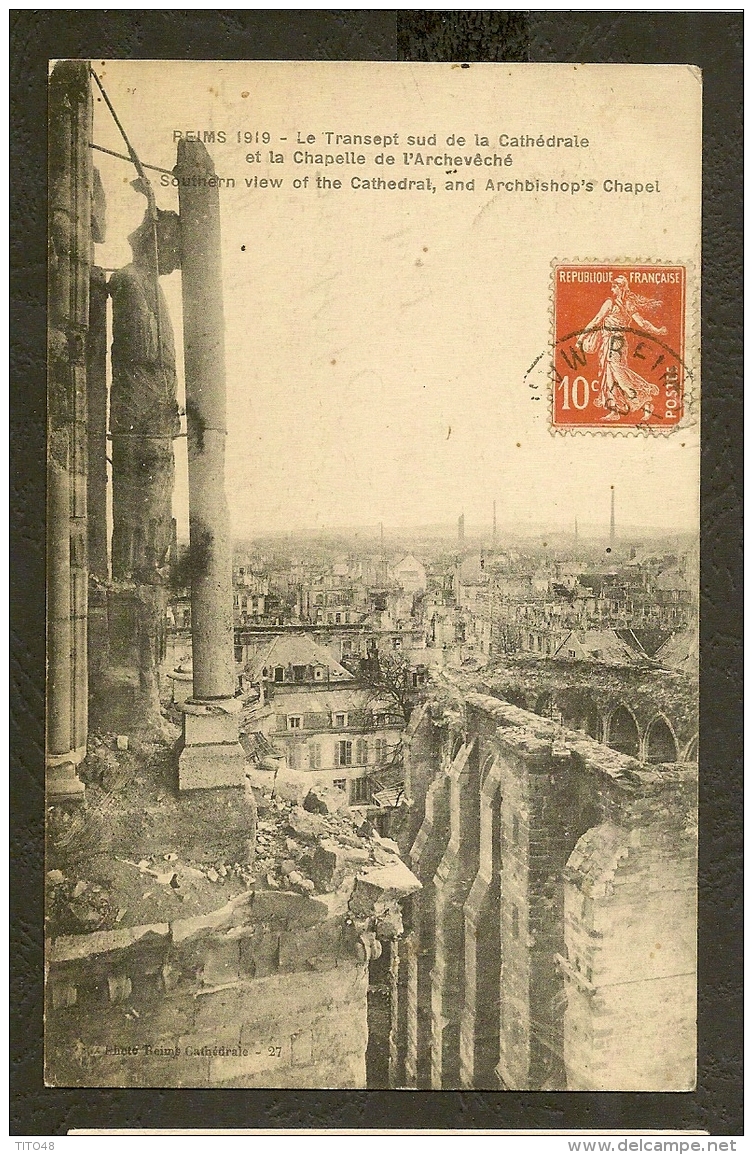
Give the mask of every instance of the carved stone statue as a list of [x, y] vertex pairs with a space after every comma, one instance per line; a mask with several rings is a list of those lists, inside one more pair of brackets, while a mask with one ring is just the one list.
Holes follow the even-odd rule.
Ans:
[[[138, 669], [138, 692], [131, 705], [132, 724], [143, 730], [161, 730], [157, 669], [164, 656], [165, 638], [166, 586], [172, 539], [172, 497], [174, 482], [173, 441], [180, 429], [176, 392], [174, 333], [158, 276], [169, 274], [180, 265], [180, 228], [177, 214], [154, 209], [152, 200], [144, 220], [129, 238], [134, 261], [112, 274], [107, 287], [113, 303], [112, 382], [110, 400], [110, 426], [112, 438], [113, 504], [112, 577], [119, 587], [112, 596], [124, 604], [111, 616], [116, 636], [110, 639], [114, 664]], [[131, 623], [119, 630], [117, 622]]]
[[158, 211], [156, 229], [149, 212], [141, 226], [129, 237], [134, 261], [112, 275], [108, 286], [113, 304], [112, 379], [110, 410], [113, 462], [113, 522], [112, 567], [114, 580], [143, 584], [161, 584], [171, 545], [174, 472], [173, 439], [179, 433], [173, 329], [158, 277], [179, 268], [179, 224], [177, 214]]

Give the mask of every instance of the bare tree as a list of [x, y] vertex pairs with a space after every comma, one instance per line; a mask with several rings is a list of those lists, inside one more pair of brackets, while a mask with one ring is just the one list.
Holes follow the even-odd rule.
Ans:
[[393, 652], [383, 655], [373, 652], [367, 659], [362, 660], [359, 680], [371, 690], [369, 697], [372, 708], [382, 704], [391, 707], [400, 714], [406, 725], [410, 719], [412, 711], [418, 700], [419, 695], [413, 684], [412, 672], [408, 659], [402, 654]]

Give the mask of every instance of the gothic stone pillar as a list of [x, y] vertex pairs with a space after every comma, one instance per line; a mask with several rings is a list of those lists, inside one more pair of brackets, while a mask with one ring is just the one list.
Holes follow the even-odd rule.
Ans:
[[86, 620], [87, 606], [86, 436], [87, 418], [86, 340], [89, 315], [92, 171], [90, 147], [93, 110], [87, 61], [59, 61], [50, 77], [49, 102], [49, 240], [48, 399], [48, 586], [47, 791], [49, 799], [77, 797], [84, 792], [75, 767], [86, 757], [88, 688]]

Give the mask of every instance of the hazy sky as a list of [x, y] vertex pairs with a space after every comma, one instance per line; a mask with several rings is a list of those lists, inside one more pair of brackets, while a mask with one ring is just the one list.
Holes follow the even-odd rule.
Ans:
[[[609, 485], [615, 484], [623, 521], [658, 528], [693, 528], [697, 518], [698, 424], [669, 436], [550, 433], [546, 380], [540, 372], [537, 402], [523, 375], [550, 340], [550, 282], [552, 261], [650, 260], [697, 263], [700, 214], [700, 92], [698, 78], [687, 69], [548, 66], [338, 65], [94, 62], [142, 160], [171, 169], [175, 162], [174, 131], [226, 131], [229, 143], [209, 145], [219, 173], [237, 179], [221, 196], [227, 349], [228, 429], [227, 486], [234, 531], [244, 537], [273, 529], [378, 523], [399, 526], [453, 521], [463, 509], [469, 524], [489, 522], [495, 498], [500, 527], [602, 522], [608, 515]], [[509, 169], [474, 169], [475, 191], [444, 192], [445, 169], [403, 166], [406, 134], [437, 132], [438, 145], [418, 150], [438, 154], [450, 132], [467, 136], [466, 153], [475, 133], [569, 133], [590, 138], [588, 150], [495, 149], [514, 156]], [[109, 268], [131, 260], [126, 236], [141, 220], [145, 201], [131, 189], [129, 165], [95, 152], [108, 200], [108, 237], [95, 258]], [[504, 178], [660, 180], [660, 197], [517, 196], [484, 190], [486, 178]], [[311, 152], [363, 151], [370, 163], [357, 169], [292, 164], [295, 135], [317, 134]], [[432, 176], [439, 192], [355, 191], [348, 187], [352, 174], [392, 178]], [[397, 148], [325, 146], [323, 131], [401, 134]], [[95, 142], [122, 152], [118, 133], [101, 101], [95, 104]], [[237, 143], [236, 132], [270, 131], [287, 162], [272, 166], [264, 160], [270, 145]], [[176, 517], [186, 525], [185, 440], [177, 443]], [[180, 346], [180, 273], [163, 280]], [[245, 177], [284, 176], [282, 190], [246, 189]], [[177, 209], [177, 192], [153, 175], [159, 205]], [[311, 189], [318, 172], [344, 180], [342, 191]], [[393, 152], [399, 161], [392, 169], [372, 163], [378, 151]], [[309, 188], [294, 191], [292, 181], [308, 175]], [[261, 147], [262, 164], [244, 159]]]

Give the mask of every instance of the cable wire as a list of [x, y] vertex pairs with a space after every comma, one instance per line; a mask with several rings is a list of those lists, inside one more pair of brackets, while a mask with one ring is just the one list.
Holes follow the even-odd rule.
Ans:
[[[90, 147], [95, 150], [125, 161], [129, 163], [133, 163], [132, 157], [123, 154], [94, 143], [90, 143]], [[166, 174], [171, 176], [174, 175], [170, 170], [141, 161], [142, 168]]]

